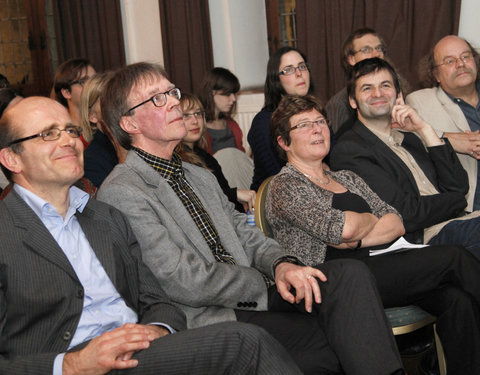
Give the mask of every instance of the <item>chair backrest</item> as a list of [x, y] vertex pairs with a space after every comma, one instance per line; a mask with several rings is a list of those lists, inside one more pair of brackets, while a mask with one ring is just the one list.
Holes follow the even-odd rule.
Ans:
[[265, 216], [265, 203], [266, 197], [268, 190], [268, 186], [274, 176], [270, 176], [262, 182], [258, 190], [256, 195], [255, 206], [255, 221], [256, 225], [260, 228], [267, 237], [273, 238], [273, 232]]

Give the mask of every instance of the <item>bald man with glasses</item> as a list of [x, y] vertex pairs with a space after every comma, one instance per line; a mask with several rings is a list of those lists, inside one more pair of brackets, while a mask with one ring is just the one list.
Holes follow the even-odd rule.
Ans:
[[406, 102], [415, 109], [420, 116], [432, 125], [438, 136], [449, 140], [468, 175], [469, 187], [466, 197], [467, 201], [467, 211], [480, 210], [480, 175], [479, 171], [480, 163], [480, 92], [479, 69], [479, 55], [469, 42], [455, 35], [448, 35], [441, 39], [433, 48], [425, 61], [422, 72], [422, 79], [425, 87], [431, 87], [415, 91], [406, 97]]
[[12, 190], [0, 204], [0, 240], [2, 247], [0, 254], [0, 373], [21, 375], [34, 374], [88, 375], [93, 374], [137, 374], [142, 375], [165, 374], [301, 374], [281, 345], [260, 328], [240, 323], [219, 324], [196, 330], [186, 330], [185, 316], [167, 297], [155, 277], [143, 262], [139, 245], [125, 217], [117, 209], [89, 198], [87, 194], [71, 185], [83, 175], [83, 146], [80, 140], [81, 128], [73, 124], [65, 107], [48, 98], [32, 97], [23, 100], [6, 112], [0, 121], [0, 162], [14, 184]]

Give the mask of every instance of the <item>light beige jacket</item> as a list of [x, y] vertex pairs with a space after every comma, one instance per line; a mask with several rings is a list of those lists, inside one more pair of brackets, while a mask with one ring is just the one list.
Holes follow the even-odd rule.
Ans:
[[[446, 132], [462, 132], [471, 130], [465, 117], [459, 106], [451, 100], [443, 90], [439, 87], [435, 87], [416, 91], [407, 96], [406, 102], [415, 109], [420, 116], [431, 125], [439, 136]], [[469, 190], [466, 196], [468, 204], [466, 210], [473, 211], [473, 203], [477, 182], [477, 172], [478, 164], [477, 160], [470, 156], [462, 153], [457, 153], [459, 159], [462, 165], [468, 174], [469, 184]]]

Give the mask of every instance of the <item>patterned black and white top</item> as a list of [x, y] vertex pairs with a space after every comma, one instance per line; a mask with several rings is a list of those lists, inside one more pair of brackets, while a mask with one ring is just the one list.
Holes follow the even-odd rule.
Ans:
[[[342, 243], [342, 234], [345, 221], [345, 212], [332, 207], [333, 192], [324, 189], [313, 183], [292, 165], [288, 163], [271, 181], [266, 199], [266, 217], [273, 230], [275, 240], [290, 254], [295, 256], [307, 265], [316, 265], [325, 261], [327, 243], [338, 244]], [[389, 213], [399, 214], [395, 209], [380, 199], [356, 173], [347, 170], [337, 171], [325, 171], [329, 178], [333, 178], [351, 192], [363, 198], [370, 208], [372, 214], [379, 218]]]

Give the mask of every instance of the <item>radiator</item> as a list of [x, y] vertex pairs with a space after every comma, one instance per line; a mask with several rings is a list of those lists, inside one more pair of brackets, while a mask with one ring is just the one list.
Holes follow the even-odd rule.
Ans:
[[263, 93], [243, 93], [238, 96], [236, 111], [233, 117], [237, 122], [242, 130], [243, 136], [243, 145], [247, 153], [247, 154], [251, 156], [251, 149], [248, 143], [247, 138], [248, 133], [253, 119], [256, 114], [260, 111], [263, 106], [264, 102], [264, 97]]

